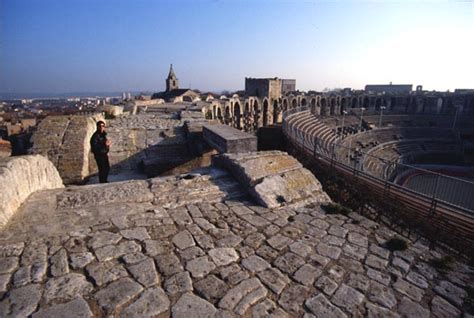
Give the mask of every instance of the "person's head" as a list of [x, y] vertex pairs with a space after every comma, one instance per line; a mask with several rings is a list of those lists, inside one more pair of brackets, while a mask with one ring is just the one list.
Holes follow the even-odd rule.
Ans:
[[95, 124], [97, 125], [97, 131], [101, 132], [102, 134], [105, 130], [105, 122], [103, 121], [99, 121]]

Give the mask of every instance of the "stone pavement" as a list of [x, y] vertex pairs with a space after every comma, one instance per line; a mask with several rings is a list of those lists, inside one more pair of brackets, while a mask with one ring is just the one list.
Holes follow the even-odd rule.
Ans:
[[85, 317], [98, 316], [143, 317], [155, 316], [162, 317], [346, 317], [355, 316], [384, 317], [457, 317], [467, 310], [467, 286], [473, 286], [474, 269], [461, 262], [456, 262], [452, 271], [443, 273], [430, 266], [429, 259], [441, 256], [440, 252], [431, 250], [423, 241], [411, 242], [408, 249], [402, 252], [391, 252], [383, 247], [384, 242], [396, 233], [357, 214], [346, 216], [325, 214], [318, 205], [296, 208], [267, 209], [241, 198], [234, 181], [223, 173], [214, 172], [212, 176], [161, 178], [43, 191], [31, 196], [0, 234], [0, 317]]

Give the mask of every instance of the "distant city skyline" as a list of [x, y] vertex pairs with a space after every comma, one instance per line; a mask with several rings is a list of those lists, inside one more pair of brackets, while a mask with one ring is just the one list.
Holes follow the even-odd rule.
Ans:
[[245, 77], [275, 77], [296, 79], [296, 88], [303, 91], [350, 87], [362, 90], [366, 84], [404, 84], [423, 85], [423, 89], [444, 91], [459, 88], [474, 88], [474, 2], [416, 1], [383, 2], [258, 1], [223, 1], [67, 0], [0, 0], [0, 93], [24, 93], [57, 94], [73, 92], [155, 92], [164, 90], [166, 78], [171, 62], [182, 87], [189, 87], [203, 91], [243, 90]]

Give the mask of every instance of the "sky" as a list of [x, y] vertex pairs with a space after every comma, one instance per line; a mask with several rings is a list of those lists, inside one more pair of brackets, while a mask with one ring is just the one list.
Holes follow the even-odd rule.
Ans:
[[275, 77], [295, 79], [298, 90], [318, 90], [348, 87], [362, 90], [366, 84], [380, 84], [385, 83], [423, 85], [424, 89], [445, 91], [457, 88], [474, 88], [474, 1], [365, 1], [195, 0], [152, 1], [148, 0], [0, 0], [0, 92], [15, 93], [34, 93], [160, 91], [165, 88], [165, 81], [171, 62], [182, 87], [189, 87], [206, 91], [238, 90], [244, 88], [245, 77]]

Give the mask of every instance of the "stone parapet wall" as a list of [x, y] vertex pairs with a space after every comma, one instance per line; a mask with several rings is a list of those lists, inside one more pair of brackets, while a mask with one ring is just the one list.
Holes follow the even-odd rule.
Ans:
[[54, 165], [46, 158], [40, 155], [30, 155], [26, 156], [19, 156], [0, 159], [0, 184], [2, 184], [2, 189], [0, 192], [0, 226], [5, 225], [22, 203], [30, 194], [39, 190], [51, 189], [64, 187], [60, 176]]
[[40, 154], [47, 157], [57, 168], [65, 184], [81, 183], [90, 175], [89, 162], [90, 145], [89, 141], [95, 129], [97, 120], [104, 120], [100, 114], [93, 116], [51, 116], [44, 119], [40, 124], [38, 129], [32, 137], [33, 146], [31, 150], [32, 154]]

